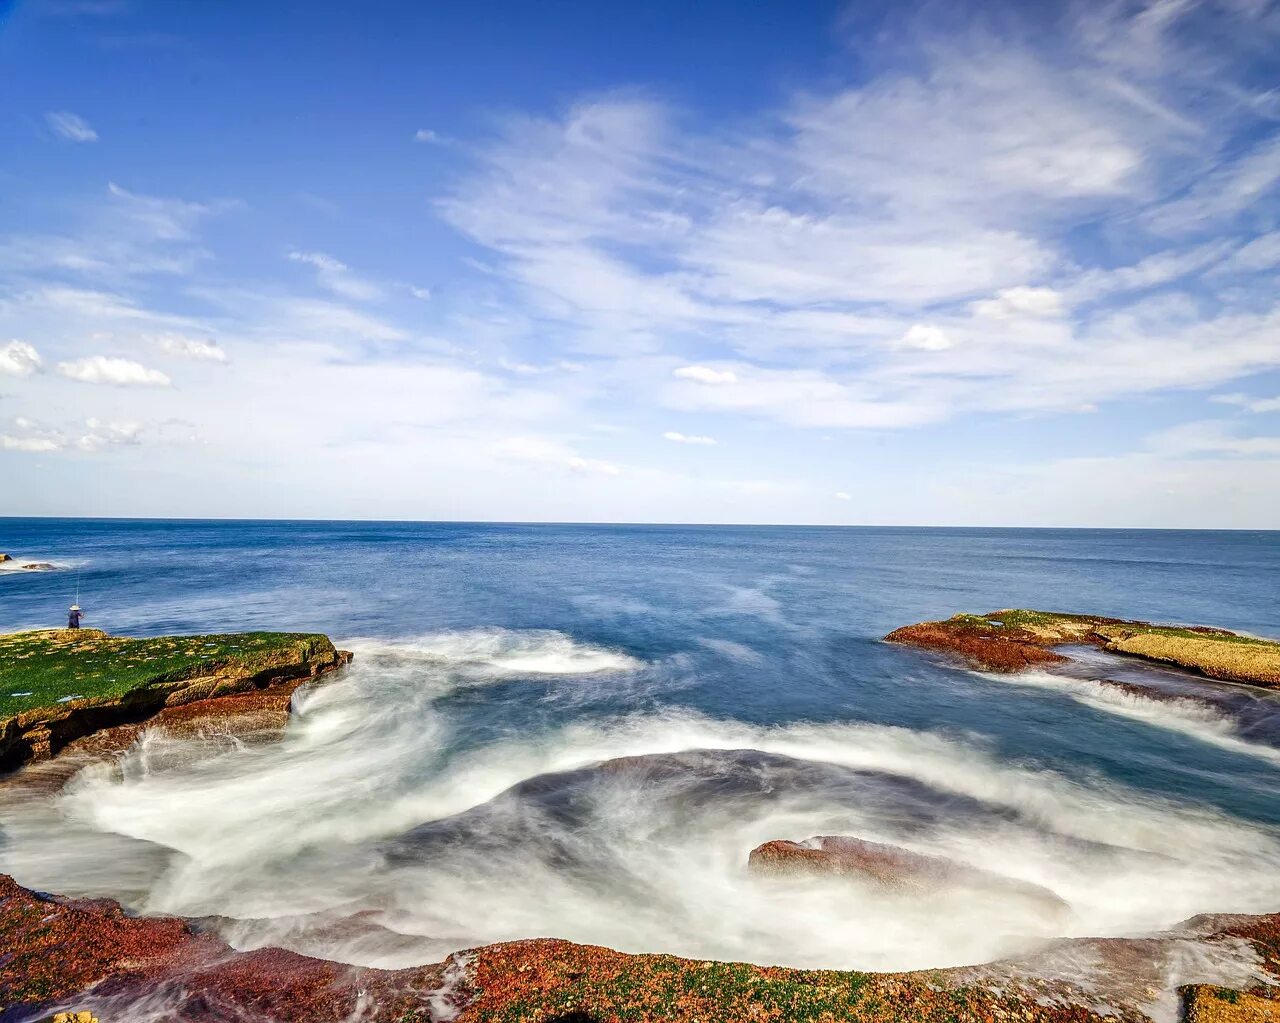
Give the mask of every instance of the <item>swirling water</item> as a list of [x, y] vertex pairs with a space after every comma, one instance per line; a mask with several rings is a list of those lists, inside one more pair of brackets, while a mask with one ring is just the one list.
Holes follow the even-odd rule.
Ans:
[[[1159, 702], [1093, 682], [1155, 671], [1091, 655], [1069, 672], [993, 678], [878, 640], [894, 626], [960, 611], [1029, 606], [1218, 625], [1280, 635], [1280, 534], [1235, 532], [659, 527], [459, 524], [93, 521], [0, 519], [0, 550], [62, 566], [62, 572], [0, 575], [0, 629], [56, 625], [78, 586], [87, 624], [130, 635], [271, 628], [325, 631], [358, 655], [343, 676], [301, 692], [283, 741], [201, 747], [154, 729], [118, 763], [87, 766], [59, 793], [0, 804], [0, 868], [35, 888], [118, 898], [135, 910], [206, 918], [238, 947], [278, 944], [347, 961], [390, 966], [432, 961], [455, 949], [513, 937], [556, 936], [621, 948], [776, 963], [885, 969], [963, 964], [1034, 948], [1051, 936], [1133, 934], [1167, 927], [1197, 912], [1280, 910], [1280, 698], [1243, 687], [1212, 687], [1159, 672], [1188, 698]], [[1061, 903], [1028, 896], [1028, 886], [921, 893], [866, 885], [755, 878], [744, 869], [748, 851], [763, 840], [854, 835], [946, 857], [1054, 892]]]

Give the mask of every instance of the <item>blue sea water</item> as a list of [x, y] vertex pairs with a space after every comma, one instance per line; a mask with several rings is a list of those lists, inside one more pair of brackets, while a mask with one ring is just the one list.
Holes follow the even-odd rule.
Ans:
[[[1204, 683], [1090, 653], [1073, 674], [1036, 673], [1021, 681], [982, 675], [923, 652], [880, 642], [895, 626], [957, 613], [1019, 606], [1206, 624], [1280, 637], [1280, 533], [1252, 532], [0, 519], [0, 551], [64, 567], [53, 573], [0, 572], [0, 631], [61, 625], [77, 589], [87, 625], [129, 635], [269, 629], [323, 631], [358, 653], [350, 675], [305, 695], [287, 741], [165, 761], [172, 748], [153, 744], [110, 774], [94, 769], [49, 804], [0, 814], [0, 867], [45, 887], [116, 896], [137, 909], [221, 917], [239, 945], [281, 942], [362, 962], [402, 963], [479, 940], [552, 934], [624, 947], [840, 966], [944, 965], [1002, 952], [1049, 934], [1013, 907], [992, 926], [1005, 935], [988, 948], [949, 932], [929, 943], [909, 908], [863, 893], [864, 934], [820, 892], [789, 891], [784, 914], [775, 898], [726, 880], [756, 841], [854, 830], [1050, 887], [1073, 906], [1073, 919], [1043, 924], [1070, 933], [1129, 933], [1205, 910], [1275, 910], [1280, 903], [1280, 700], [1270, 693]], [[397, 940], [327, 946], [302, 923], [377, 908]], [[41, 861], [35, 838], [58, 828], [102, 842], [97, 860]], [[667, 757], [663, 771], [624, 783], [594, 768], [612, 755]], [[1095, 677], [1149, 681], [1187, 699], [1152, 702], [1097, 687]]]

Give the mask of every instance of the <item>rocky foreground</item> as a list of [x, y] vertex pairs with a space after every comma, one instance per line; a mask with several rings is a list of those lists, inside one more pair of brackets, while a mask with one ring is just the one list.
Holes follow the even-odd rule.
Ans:
[[101, 743], [125, 749], [146, 725], [161, 724], [176, 729], [191, 721], [257, 713], [286, 718], [290, 695], [297, 686], [350, 662], [351, 653], [337, 650], [328, 638], [320, 634], [256, 633], [160, 637], [148, 639], [115, 638], [95, 629], [31, 631], [0, 636], [0, 771], [11, 770], [28, 762], [49, 759], [77, 740], [97, 734]]
[[[270, 1021], [308, 1023], [348, 1020], [431, 1021], [455, 1019], [462, 1023], [620, 1023], [624, 1021], [867, 1021], [1045, 1021], [1049, 1023], [1130, 1023], [1183, 1017], [1205, 1023], [1243, 1023], [1280, 1020], [1280, 992], [1271, 979], [1280, 974], [1280, 915], [1200, 917], [1155, 938], [1066, 940], [1030, 959], [961, 969], [892, 974], [805, 970], [689, 960], [667, 955], [634, 955], [547, 938], [504, 943], [454, 953], [445, 963], [394, 971], [349, 967], [274, 949], [238, 952], [176, 918], [130, 918], [113, 902], [69, 900], [33, 893], [0, 875], [0, 1022], [45, 1021], [58, 1012], [90, 1012], [106, 1023], [147, 1014], [153, 1019]], [[1215, 953], [1235, 964], [1239, 987], [1196, 984], [1197, 957], [1209, 963]]]
[[957, 656], [973, 667], [994, 672], [1015, 672], [1031, 667], [1065, 662], [1069, 659], [1053, 648], [1072, 645], [1092, 645], [1106, 651], [1180, 668], [1214, 680], [1280, 689], [1280, 643], [1209, 627], [1162, 625], [1096, 616], [1008, 608], [983, 615], [958, 614], [949, 619], [908, 625], [891, 632], [885, 640], [946, 652]]
[[[130, 916], [114, 901], [70, 899], [33, 892], [0, 874], [0, 1023], [44, 1023], [59, 1014], [89, 1014], [105, 1023], [133, 1019], [307, 1023], [354, 1020], [435, 1023], [646, 1023], [650, 1021], [941, 1023], [1040, 1021], [1047, 1023], [1280, 1023], [1280, 916], [1201, 916], [1157, 935], [1130, 938], [1063, 939], [1020, 959], [956, 969], [876, 974], [689, 960], [669, 955], [636, 955], [544, 937], [459, 951], [443, 962], [396, 971], [354, 967], [274, 948], [240, 952], [188, 920]], [[197, 728], [212, 720], [283, 724], [294, 687], [349, 660], [324, 637], [277, 633], [119, 641], [87, 630], [0, 637], [0, 698], [36, 704], [4, 719], [5, 740], [21, 761], [77, 750], [91, 759], [126, 748], [150, 724]], [[816, 875], [925, 893], [959, 886], [1035, 900], [1048, 914], [1067, 909], [1053, 892], [947, 860], [846, 835], [772, 842], [757, 847], [743, 866], [765, 883], [788, 874]], [[1174, 630], [1117, 620], [1025, 612], [1001, 612], [909, 627], [889, 638], [958, 653], [980, 668], [1008, 670], [1062, 658], [1052, 647], [1074, 643], [1113, 644], [1168, 632], [1231, 642], [1247, 639], [1217, 630]], [[75, 700], [49, 702], [68, 682], [67, 663], [76, 664]], [[85, 760], [65, 756], [37, 772]], [[12, 685], [21, 671], [29, 688]]]

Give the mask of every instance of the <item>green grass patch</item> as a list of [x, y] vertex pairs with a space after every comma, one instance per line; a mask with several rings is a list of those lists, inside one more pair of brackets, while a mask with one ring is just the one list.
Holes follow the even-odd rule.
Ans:
[[294, 663], [332, 646], [324, 635], [271, 632], [156, 637], [147, 640], [107, 636], [97, 630], [40, 630], [0, 636], [0, 719], [71, 702], [68, 698], [108, 701], [137, 689], [208, 675], [235, 672], [249, 676], [279, 665]]

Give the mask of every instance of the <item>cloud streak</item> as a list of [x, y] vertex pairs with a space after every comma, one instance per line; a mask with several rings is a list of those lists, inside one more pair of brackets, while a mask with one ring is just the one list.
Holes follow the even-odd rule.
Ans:
[[98, 141], [99, 135], [82, 117], [67, 111], [50, 112], [45, 115], [47, 124], [51, 131], [62, 139], [77, 143], [90, 143]]
[[137, 362], [124, 358], [98, 355], [59, 363], [56, 371], [63, 376], [82, 383], [119, 386], [168, 387], [171, 383], [170, 378], [162, 372], [148, 368]]

